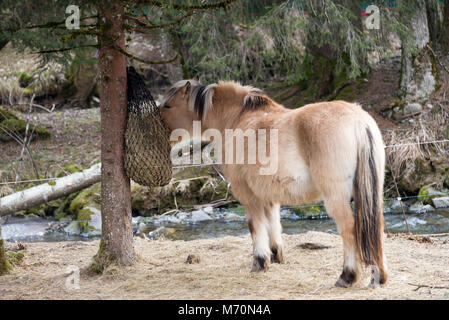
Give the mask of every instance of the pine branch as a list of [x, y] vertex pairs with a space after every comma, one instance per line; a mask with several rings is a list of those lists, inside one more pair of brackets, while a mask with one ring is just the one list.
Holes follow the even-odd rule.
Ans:
[[[65, 25], [66, 19], [63, 20], [58, 22], [56, 21], [48, 22], [43, 24], [27, 26], [15, 28], [7, 29], [5, 29], [5, 31], [12, 32], [16, 32], [20, 30], [27, 30], [41, 28], [43, 29], [48, 28], [56, 29], [57, 28], [62, 29], [66, 29]], [[80, 17], [80, 21], [93, 18], [98, 18], [98, 15], [94, 15], [96, 16], [92, 16], [81, 18]], [[86, 25], [82, 27], [88, 27], [95, 26], [97, 25]]]
[[172, 5], [164, 3], [160, 1], [146, 0], [136, 0], [135, 3], [139, 5], [144, 4], [151, 5], [162, 8], [171, 8], [177, 10], [191, 11], [192, 10], [210, 10], [214, 9], [225, 8], [232, 3], [236, 1], [237, 0], [225, 0], [220, 2], [195, 5], [188, 6], [177, 4], [172, 4]]
[[134, 60], [147, 64], [167, 64], [175, 61], [179, 56], [179, 54], [176, 55], [171, 59], [165, 61], [147, 60], [143, 59], [132, 54], [128, 52], [121, 48], [114, 45], [113, 48], [120, 52], [126, 56]]
[[98, 44], [93, 44], [89, 45], [84, 45], [73, 47], [64, 48], [49, 50], [45, 50], [31, 53], [34, 54], [40, 54], [51, 53], [62, 52], [71, 50], [75, 49], [88, 47], [97, 48], [97, 49], [99, 48]]
[[177, 25], [179, 25], [182, 21], [191, 16], [197, 11], [195, 10], [194, 10], [175, 20], [169, 23], [158, 25], [150, 24], [137, 17], [135, 17], [128, 15], [126, 16], [127, 18], [135, 20], [144, 25], [142, 26], [138, 26], [136, 27], [124, 24], [124, 27], [133, 30], [139, 29], [152, 30], [168, 28]]

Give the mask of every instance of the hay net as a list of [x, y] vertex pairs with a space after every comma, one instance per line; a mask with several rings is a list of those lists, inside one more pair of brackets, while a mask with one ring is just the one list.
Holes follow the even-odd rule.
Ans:
[[150, 92], [147, 88], [141, 76], [137, 73], [133, 67], [127, 67], [127, 87], [128, 103], [127, 107], [128, 111], [125, 138], [125, 157], [124, 161], [126, 174], [131, 179], [139, 184], [151, 187], [160, 186], [168, 184], [172, 176], [172, 172], [170, 156], [169, 130], [163, 121], [159, 110]]

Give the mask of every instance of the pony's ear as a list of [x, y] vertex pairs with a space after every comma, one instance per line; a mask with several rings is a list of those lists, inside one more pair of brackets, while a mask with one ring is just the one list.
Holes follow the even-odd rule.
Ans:
[[192, 79], [198, 82], [200, 82], [200, 77], [197, 75]]
[[189, 93], [191, 88], [191, 84], [190, 81], [187, 81], [184, 87], [184, 94], [188, 94]]

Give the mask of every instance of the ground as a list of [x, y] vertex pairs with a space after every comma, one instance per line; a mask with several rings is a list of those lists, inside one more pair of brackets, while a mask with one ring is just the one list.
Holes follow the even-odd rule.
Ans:
[[[190, 241], [150, 240], [135, 238], [135, 247], [138, 257], [137, 263], [131, 267], [111, 267], [102, 275], [90, 275], [87, 268], [98, 248], [99, 242], [26, 243], [25, 256], [21, 264], [15, 267], [11, 274], [0, 277], [0, 299], [449, 299], [449, 235], [439, 235], [410, 239], [406, 236], [385, 237], [385, 247], [390, 277], [386, 287], [374, 289], [367, 288], [369, 278], [367, 272], [357, 285], [348, 289], [334, 287], [342, 266], [342, 245], [340, 236], [319, 232], [309, 232], [296, 235], [283, 235], [286, 245], [286, 262], [282, 264], [271, 264], [268, 273], [249, 273], [251, 262], [251, 240], [249, 234], [239, 237], [228, 237]], [[70, 264], [80, 268], [80, 290], [68, 289], [66, 284]], [[190, 253], [200, 257], [199, 264], [187, 264], [186, 260]], [[328, 248], [314, 250], [303, 243], [314, 243]], [[422, 287], [417, 290], [419, 284], [436, 288]]]

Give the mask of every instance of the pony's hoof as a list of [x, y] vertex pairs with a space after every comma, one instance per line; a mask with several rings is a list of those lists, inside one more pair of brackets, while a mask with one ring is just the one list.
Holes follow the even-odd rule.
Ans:
[[335, 284], [336, 287], [346, 288], [350, 287], [356, 282], [357, 278], [356, 272], [348, 270], [344, 270]]
[[282, 256], [272, 254], [271, 257], [271, 263], [278, 263], [280, 264], [284, 262], [284, 260]]
[[341, 278], [339, 278], [335, 284], [336, 287], [345, 288], [347, 288], [351, 286], [352, 285]]
[[284, 261], [284, 259], [282, 251], [278, 251], [277, 249], [271, 249], [272, 252], [271, 257], [271, 263], [283, 263]]
[[252, 267], [250, 272], [266, 272], [268, 269], [268, 263], [266, 258], [262, 257], [254, 257], [254, 259]]

